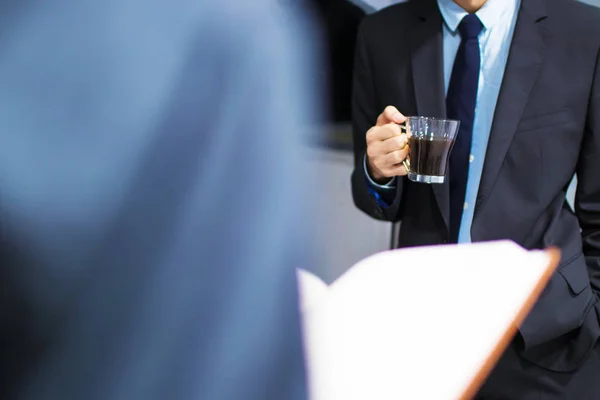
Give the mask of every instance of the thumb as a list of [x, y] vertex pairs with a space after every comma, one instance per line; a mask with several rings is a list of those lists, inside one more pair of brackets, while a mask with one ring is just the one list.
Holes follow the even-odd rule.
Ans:
[[396, 107], [392, 106], [387, 106], [382, 113], [378, 117], [376, 125], [378, 126], [382, 126], [390, 123], [394, 123], [399, 124], [405, 122], [407, 118], [403, 114], [398, 111]]

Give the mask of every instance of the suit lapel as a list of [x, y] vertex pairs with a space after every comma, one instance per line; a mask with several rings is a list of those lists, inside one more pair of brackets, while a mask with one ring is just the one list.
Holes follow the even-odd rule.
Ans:
[[498, 99], [486, 154], [483, 171], [473, 217], [477, 217], [491, 192], [511, 143], [537, 77], [542, 63], [545, 47], [541, 21], [546, 17], [544, 0], [523, 0], [517, 22], [501, 88]]
[[[446, 117], [443, 66], [442, 30], [442, 19], [435, 0], [419, 0], [414, 2], [416, 9], [417, 20], [410, 35], [413, 39], [411, 46], [411, 63], [418, 115], [432, 117]], [[433, 191], [447, 227], [449, 226], [449, 191], [448, 180], [443, 184], [432, 185]]]

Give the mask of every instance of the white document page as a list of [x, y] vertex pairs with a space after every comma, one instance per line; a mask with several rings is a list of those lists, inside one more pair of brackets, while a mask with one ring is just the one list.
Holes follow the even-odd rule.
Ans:
[[[543, 251], [529, 252], [511, 242], [503, 241], [476, 244], [414, 248], [389, 251], [371, 256], [352, 267], [313, 302], [305, 297], [305, 304], [312, 304], [311, 309], [303, 312], [311, 400], [400, 400], [455, 400], [461, 397], [522, 311], [525, 304], [532, 301], [532, 293], [551, 272], [551, 253]], [[306, 281], [300, 278], [301, 293], [305, 293]]]

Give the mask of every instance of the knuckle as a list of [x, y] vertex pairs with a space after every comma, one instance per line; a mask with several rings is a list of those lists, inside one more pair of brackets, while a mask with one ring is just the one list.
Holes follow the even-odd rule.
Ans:
[[372, 142], [374, 139], [376, 135], [377, 131], [377, 127], [371, 127], [366, 133], [366, 137], [367, 143]]
[[384, 110], [384, 114], [389, 115], [390, 115], [396, 112], [396, 110], [394, 106], [388, 105]]
[[374, 159], [380, 156], [381, 155], [381, 151], [380, 146], [377, 146], [376, 144], [372, 144], [367, 146], [367, 155], [370, 159]]
[[366, 152], [367, 156], [371, 162], [376, 155], [372, 146], [368, 146]]
[[387, 124], [380, 127], [378, 127], [377, 132], [379, 139], [382, 140], [388, 136], [389, 136], [389, 127]]
[[397, 151], [393, 154], [395, 155], [395, 159], [396, 163], [400, 163], [405, 159], [403, 151]]

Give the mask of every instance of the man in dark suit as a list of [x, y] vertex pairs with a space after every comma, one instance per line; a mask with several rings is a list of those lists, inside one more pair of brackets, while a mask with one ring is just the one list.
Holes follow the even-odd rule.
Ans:
[[302, 183], [314, 180], [300, 165], [301, 124], [310, 123], [317, 100], [309, 76], [314, 76], [306, 30], [295, 19], [283, 21], [272, 1], [146, 1], [137, 0], [71, 1], [52, 0], [41, 2], [7, 1], [0, 5], [0, 318], [0, 400], [172, 400], [307, 399], [297, 296], [295, 269], [313, 264], [306, 193]]
[[[355, 205], [376, 219], [401, 222], [398, 247], [510, 239], [529, 249], [557, 246], [562, 250], [562, 263], [507, 351], [481, 390], [480, 399], [590, 399], [600, 399], [600, 333], [598, 296], [600, 292], [600, 10], [570, 0], [437, 0], [417, 0], [393, 6], [366, 18], [359, 31], [354, 79], [353, 114], [355, 149], [355, 168], [352, 178]], [[444, 184], [429, 185], [408, 181], [402, 162], [408, 153], [407, 138], [399, 131], [406, 114], [460, 119], [461, 128], [449, 161], [449, 177]], [[566, 201], [566, 189], [576, 172], [579, 182], [573, 211]]]

